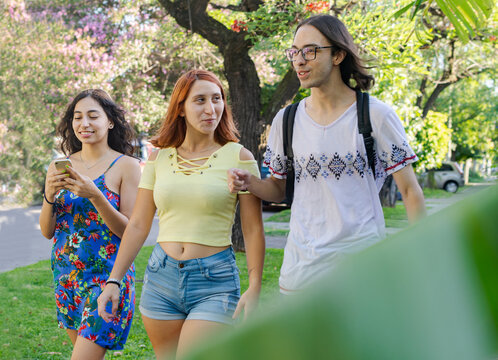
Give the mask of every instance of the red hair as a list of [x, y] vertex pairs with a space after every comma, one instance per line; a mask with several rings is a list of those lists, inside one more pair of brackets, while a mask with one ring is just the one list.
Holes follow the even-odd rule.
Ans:
[[217, 77], [211, 72], [204, 70], [198, 70], [194, 69], [187, 72], [179, 78], [174, 87], [171, 97], [169, 106], [163, 123], [157, 134], [151, 139], [151, 144], [159, 148], [178, 147], [183, 143], [186, 135], [186, 125], [185, 120], [180, 114], [184, 109], [184, 103], [195, 81], [200, 80], [210, 81], [218, 86], [222, 95], [224, 105], [224, 109], [219, 124], [215, 130], [214, 137], [216, 142], [223, 145], [230, 141], [239, 142], [238, 136], [239, 134], [234, 122], [226, 101], [226, 97], [221, 83]]

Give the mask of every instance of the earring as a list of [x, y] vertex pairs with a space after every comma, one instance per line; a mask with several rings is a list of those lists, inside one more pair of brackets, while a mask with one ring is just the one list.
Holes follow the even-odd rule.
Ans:
[[113, 129], [114, 125], [112, 124], [110, 124], [109, 127], [109, 129]]

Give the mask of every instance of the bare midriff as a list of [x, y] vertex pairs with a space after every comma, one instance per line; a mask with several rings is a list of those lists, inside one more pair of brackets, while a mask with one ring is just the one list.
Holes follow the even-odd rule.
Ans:
[[[198, 258], [202, 258], [210, 256], [227, 249], [229, 245], [220, 247], [210, 246], [188, 242], [160, 242], [160, 245], [167, 255], [177, 260], [188, 260]], [[201, 171], [207, 167], [206, 162], [209, 158], [209, 156], [200, 157], [189, 159], [184, 158], [178, 154], [177, 155], [178, 172], [182, 172], [187, 175], [191, 175]]]
[[198, 258], [202, 258], [210, 256], [222, 251], [228, 248], [229, 246], [224, 246], [220, 247], [208, 246], [194, 243], [182, 242], [160, 242], [159, 244], [167, 255], [177, 260], [188, 260]]

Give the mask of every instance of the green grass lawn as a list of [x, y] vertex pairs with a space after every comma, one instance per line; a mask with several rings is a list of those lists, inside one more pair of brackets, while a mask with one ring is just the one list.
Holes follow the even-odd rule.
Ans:
[[453, 196], [454, 194], [441, 189], [424, 188], [423, 190], [424, 196], [425, 199], [430, 198], [449, 198]]
[[[52, 276], [49, 261], [41, 261], [36, 264], [16, 269], [12, 271], [0, 274], [0, 341], [0, 359], [69, 359], [72, 351], [72, 345], [65, 331], [57, 328], [56, 313], [53, 291]], [[155, 359], [152, 349], [141, 320], [138, 307], [142, 286], [141, 280], [145, 270], [148, 258], [154, 247], [150, 246], [142, 249], [135, 262], [137, 273], [136, 294], [136, 311], [129, 337], [124, 350], [120, 351], [109, 351], [105, 359]], [[266, 302], [278, 293], [278, 279], [284, 251], [280, 249], [267, 249], [263, 277], [261, 301]], [[245, 253], [236, 253], [236, 258], [240, 271], [242, 292], [247, 288], [248, 283]]]
[[[402, 202], [398, 202], [394, 208], [388, 208], [390, 207], [383, 208], [384, 216], [386, 223], [386, 227], [398, 227], [396, 228], [406, 227], [408, 224], [405, 208]], [[266, 222], [289, 222], [290, 218], [290, 211], [291, 210], [287, 209], [273, 215], [264, 220]], [[265, 235], [270, 236], [287, 236], [289, 231], [288, 230], [274, 229], [265, 229]]]
[[[395, 208], [384, 207], [383, 210], [386, 227], [401, 228], [408, 226], [408, 221], [404, 205], [402, 201], [397, 201]], [[447, 198], [455, 195], [444, 190], [424, 188], [423, 190], [425, 198]], [[266, 219], [265, 222], [290, 222], [290, 209], [287, 209], [274, 214]], [[270, 228], [272, 229], [265, 229], [265, 235], [270, 236], [288, 236], [289, 230]]]
[[402, 228], [408, 226], [408, 221], [404, 204], [401, 202], [397, 202], [395, 208], [385, 207], [384, 206], [383, 210], [386, 227]]
[[289, 230], [283, 229], [269, 229], [265, 228], [265, 236], [285, 237], [289, 234]]
[[266, 219], [265, 218], [265, 222], [289, 222], [290, 220], [290, 209], [286, 209], [276, 213]]

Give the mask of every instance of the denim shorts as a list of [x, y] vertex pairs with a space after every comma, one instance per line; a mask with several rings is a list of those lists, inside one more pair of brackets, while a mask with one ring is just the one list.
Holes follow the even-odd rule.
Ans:
[[168, 256], [159, 244], [156, 244], [150, 257], [145, 273], [139, 309], [143, 315], [149, 318], [159, 320], [203, 320], [233, 324], [232, 317], [240, 297], [240, 286], [239, 271], [236, 264], [234, 252], [231, 247], [209, 257], [178, 261]]

